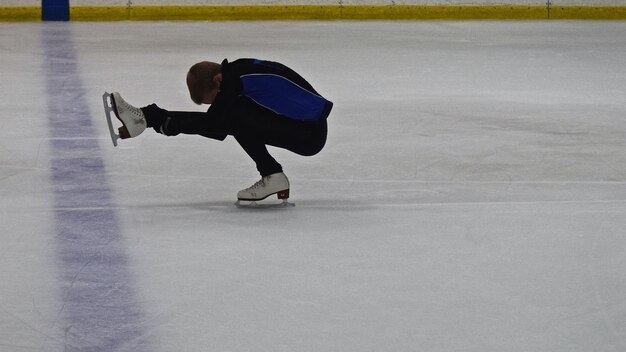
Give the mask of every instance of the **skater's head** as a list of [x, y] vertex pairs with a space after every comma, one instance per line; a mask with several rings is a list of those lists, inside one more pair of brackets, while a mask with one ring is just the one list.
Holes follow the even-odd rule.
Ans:
[[186, 80], [192, 101], [197, 104], [211, 104], [215, 98], [220, 86], [222, 80], [221, 65], [213, 62], [203, 61], [193, 65], [188, 72]]

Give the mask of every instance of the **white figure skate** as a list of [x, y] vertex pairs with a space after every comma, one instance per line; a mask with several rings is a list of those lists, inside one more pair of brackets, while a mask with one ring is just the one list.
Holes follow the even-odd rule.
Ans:
[[[147, 128], [147, 122], [141, 109], [135, 107], [129, 104], [123, 99], [119, 93], [115, 92], [111, 93], [105, 92], [103, 95], [103, 103], [105, 112], [112, 141], [115, 147], [117, 144], [117, 140], [135, 137], [142, 133]], [[112, 111], [123, 126], [118, 128], [118, 134], [115, 133], [111, 117], [111, 113]]]
[[[280, 172], [262, 178], [252, 186], [238, 192], [238, 201], [234, 204], [238, 207], [258, 208], [275, 207], [293, 207], [295, 204], [288, 202], [289, 194], [289, 181], [284, 173]], [[277, 195], [278, 198], [284, 202], [278, 204], [272, 203], [267, 203], [259, 204], [257, 202], [265, 199], [273, 194]]]

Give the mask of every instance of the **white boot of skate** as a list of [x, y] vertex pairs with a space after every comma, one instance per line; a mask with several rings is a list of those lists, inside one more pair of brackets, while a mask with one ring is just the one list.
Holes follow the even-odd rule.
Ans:
[[110, 96], [112, 106], [112, 110], [120, 121], [122, 122], [123, 126], [118, 129], [120, 138], [123, 139], [135, 137], [142, 133], [147, 128], [147, 121], [141, 109], [128, 104], [121, 96], [118, 92], [112, 92]]
[[[251, 207], [259, 206], [256, 202], [264, 199], [274, 194], [276, 194], [279, 199], [283, 200], [283, 203], [273, 205], [286, 206], [293, 206], [293, 203], [289, 203], [287, 200], [289, 197], [289, 181], [284, 173], [280, 172], [267, 176], [261, 178], [260, 180], [250, 187], [240, 191], [237, 193], [238, 200], [236, 204], [238, 206], [253, 206]], [[241, 201], [246, 201], [251, 203], [241, 203]]]

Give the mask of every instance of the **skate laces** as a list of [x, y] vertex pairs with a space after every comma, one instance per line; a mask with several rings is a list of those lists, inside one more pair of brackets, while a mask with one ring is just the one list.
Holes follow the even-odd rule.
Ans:
[[262, 180], [257, 181], [257, 182], [247, 189], [246, 190], [246, 191], [255, 190], [255, 189], [265, 187], [265, 177], [264, 177], [260, 179]]
[[140, 108], [137, 108], [133, 106], [129, 105], [128, 104], [127, 109], [135, 116], [133, 116], [136, 121], [141, 121], [143, 118], [143, 113]]
[[120, 96], [120, 98], [122, 101], [120, 105], [127, 111], [131, 113], [134, 116], [132, 116], [135, 121], [140, 122], [144, 119], [144, 115], [141, 109], [133, 106], [129, 104]]

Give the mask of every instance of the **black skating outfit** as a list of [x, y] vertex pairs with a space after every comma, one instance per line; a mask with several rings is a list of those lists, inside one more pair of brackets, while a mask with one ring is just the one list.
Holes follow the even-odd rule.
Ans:
[[254, 59], [240, 59], [230, 63], [226, 59], [222, 63], [222, 81], [219, 91], [207, 112], [181, 112], [164, 110], [153, 104], [142, 109], [146, 117], [149, 127], [153, 127], [157, 132], [171, 136], [179, 134], [195, 134], [223, 141], [228, 135], [232, 135], [254, 161], [262, 177], [282, 171], [282, 167], [268, 152], [266, 145], [283, 148], [304, 156], [316, 155], [323, 147], [327, 136], [327, 118], [333, 106], [331, 102], [320, 96], [306, 80], [294, 71], [279, 63]]

